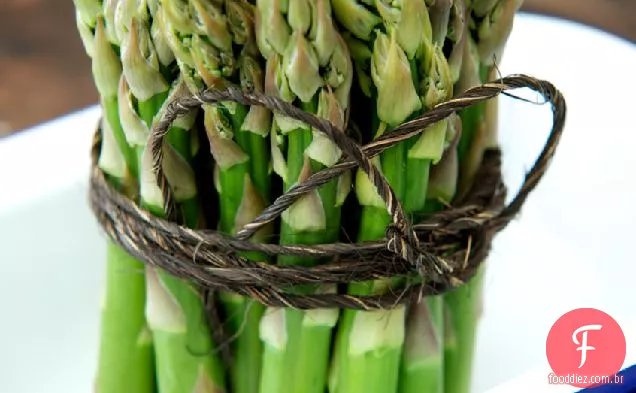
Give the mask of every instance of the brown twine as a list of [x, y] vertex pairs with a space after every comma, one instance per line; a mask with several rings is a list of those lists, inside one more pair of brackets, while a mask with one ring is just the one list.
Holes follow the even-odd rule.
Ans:
[[[306, 309], [331, 307], [368, 310], [391, 307], [427, 296], [441, 294], [469, 281], [488, 254], [493, 236], [512, 220], [544, 174], [554, 154], [564, 127], [566, 107], [562, 94], [549, 82], [522, 75], [513, 75], [470, 89], [362, 147], [331, 123], [303, 111], [279, 99], [232, 86], [223, 90], [210, 89], [170, 103], [162, 118], [154, 125], [148, 142], [152, 151], [157, 181], [163, 193], [169, 220], [157, 218], [112, 188], [96, 165], [101, 140], [97, 132], [94, 145], [90, 192], [91, 207], [101, 227], [112, 240], [141, 261], [160, 268], [175, 276], [186, 279], [203, 288], [228, 291], [253, 298], [268, 306]], [[205, 104], [214, 104], [227, 101], [263, 106], [273, 111], [304, 122], [327, 135], [344, 153], [344, 158], [334, 166], [316, 173], [281, 196], [258, 217], [233, 236], [210, 230], [194, 230], [176, 224], [173, 220], [175, 211], [171, 190], [161, 167], [163, 140], [175, 118]], [[454, 201], [454, 207], [426, 218], [423, 222], [412, 226], [383, 176], [369, 160], [391, 146], [424, 132], [427, 126], [444, 119], [457, 111], [519, 88], [529, 88], [541, 94], [552, 106], [553, 126], [545, 146], [512, 201], [504, 206], [506, 190], [501, 177], [501, 153], [498, 149], [486, 150], [472, 188], [461, 200]], [[274, 220], [300, 196], [357, 166], [369, 176], [386, 205], [392, 221], [383, 240], [361, 243], [338, 243], [315, 245], [285, 245], [252, 243], [248, 240], [259, 228]], [[397, 277], [405, 278], [403, 285], [383, 294], [360, 296], [338, 293], [304, 294], [291, 293], [294, 286], [309, 284], [339, 284]], [[246, 251], [256, 251], [271, 255], [318, 257], [333, 257], [334, 263], [312, 267], [280, 266], [248, 260], [236, 254]]]

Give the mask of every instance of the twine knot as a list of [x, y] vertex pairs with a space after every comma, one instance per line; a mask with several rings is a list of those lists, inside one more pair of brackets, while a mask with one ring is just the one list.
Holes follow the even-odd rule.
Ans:
[[454, 269], [445, 259], [432, 255], [421, 248], [419, 240], [416, 234], [411, 228], [401, 229], [394, 225], [389, 225], [386, 230], [387, 246], [387, 250], [398, 256], [413, 266], [414, 266], [421, 278], [426, 279], [430, 279], [436, 282], [446, 283], [448, 275], [453, 273]]

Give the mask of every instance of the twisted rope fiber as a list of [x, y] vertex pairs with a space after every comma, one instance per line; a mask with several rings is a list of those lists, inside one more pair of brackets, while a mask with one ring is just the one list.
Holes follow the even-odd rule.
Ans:
[[[561, 93], [549, 82], [522, 75], [513, 75], [470, 89], [362, 147], [329, 122], [318, 118], [278, 99], [230, 87], [224, 90], [209, 90], [172, 102], [160, 120], [154, 126], [148, 143], [152, 151], [157, 181], [163, 192], [169, 220], [157, 218], [111, 187], [96, 164], [101, 142], [98, 131], [95, 135], [93, 150], [93, 169], [91, 173], [90, 203], [99, 224], [109, 237], [136, 258], [208, 289], [232, 291], [255, 299], [268, 306], [305, 309], [334, 307], [366, 310], [391, 307], [427, 296], [444, 293], [470, 280], [489, 252], [492, 238], [514, 218], [530, 193], [542, 178], [556, 150], [565, 123], [566, 105]], [[163, 140], [174, 120], [195, 107], [233, 100], [245, 105], [259, 105], [306, 123], [327, 135], [346, 154], [335, 166], [319, 171], [281, 196], [258, 217], [233, 236], [210, 230], [194, 230], [175, 224], [172, 194], [161, 165]], [[391, 146], [421, 133], [430, 125], [447, 117], [456, 111], [524, 86], [538, 92], [552, 106], [553, 124], [550, 136], [515, 197], [508, 205], [504, 205], [506, 191], [501, 176], [501, 153], [498, 149], [486, 150], [472, 187], [452, 208], [430, 216], [420, 223], [411, 226], [386, 180], [369, 160]], [[393, 221], [384, 240], [361, 243], [337, 243], [317, 245], [285, 245], [252, 243], [248, 240], [259, 228], [274, 220], [299, 197], [356, 166], [362, 168], [372, 181], [385, 203]], [[397, 277], [407, 278], [405, 285], [381, 295], [357, 296], [345, 294], [291, 294], [288, 289], [296, 285], [324, 283], [346, 283]], [[312, 267], [268, 265], [236, 256], [241, 251], [256, 251], [268, 254], [336, 258], [334, 263]]]

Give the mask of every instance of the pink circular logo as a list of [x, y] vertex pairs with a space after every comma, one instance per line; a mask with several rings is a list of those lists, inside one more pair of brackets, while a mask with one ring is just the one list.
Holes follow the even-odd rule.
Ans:
[[579, 308], [566, 313], [555, 322], [548, 335], [546, 345], [546, 355], [551, 368], [554, 374], [552, 378], [555, 382], [582, 388], [590, 387], [612, 382], [612, 378], [622, 368], [626, 355], [626, 342], [624, 334], [620, 326], [611, 316], [604, 312], [593, 308]]

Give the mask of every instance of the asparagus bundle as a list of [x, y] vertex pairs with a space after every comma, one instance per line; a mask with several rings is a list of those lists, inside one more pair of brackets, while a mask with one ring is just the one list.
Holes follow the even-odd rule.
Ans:
[[[352, 0], [76, 0], [78, 30], [93, 61], [93, 70], [104, 112], [99, 165], [113, 185], [157, 216], [164, 217], [164, 199], [155, 181], [147, 142], [150, 128], [172, 100], [190, 92], [236, 84], [280, 98], [346, 129], [352, 94], [361, 92], [351, 117], [368, 131], [362, 139], [368, 142], [454, 95], [494, 77], [494, 58], [499, 59], [520, 0], [403, 0], [399, 2]], [[109, 243], [107, 285], [102, 320], [102, 338], [96, 388], [99, 392], [323, 392], [327, 386], [330, 393], [385, 392], [461, 393], [468, 392], [480, 292], [480, 276], [454, 292], [390, 310], [364, 311], [269, 309], [241, 296], [225, 293], [220, 298], [233, 339], [231, 364], [221, 364], [204, 312], [202, 297], [190, 284], [154, 268], [146, 267]], [[204, 126], [215, 167], [214, 187], [219, 195], [219, 230], [231, 235], [258, 215], [276, 192], [271, 170], [282, 180], [284, 191], [341, 159], [341, 151], [325, 136], [305, 124], [263, 109], [230, 102], [210, 105], [177, 120], [167, 134], [162, 164], [184, 226], [205, 228], [195, 178], [201, 169], [196, 163], [198, 123]], [[432, 125], [420, 136], [391, 147], [374, 160], [411, 218], [418, 219], [443, 208], [468, 189], [485, 149], [496, 146], [496, 100], [492, 100]], [[351, 189], [350, 172], [301, 197], [280, 216], [280, 244], [318, 244], [341, 240], [341, 208]], [[365, 173], [358, 171], [355, 181], [356, 198], [362, 211], [357, 241], [381, 239], [390, 220], [383, 203]], [[382, 293], [403, 282], [396, 279], [350, 284], [347, 292], [359, 295]], [[312, 258], [280, 257], [275, 263], [311, 266], [329, 261]], [[337, 291], [333, 285], [298, 288], [303, 293]], [[272, 233], [272, 226], [258, 232], [252, 241], [265, 242]], [[267, 255], [244, 253], [249, 260], [268, 261]]]
[[[151, 393], [155, 390], [153, 351], [152, 342], [144, 314], [146, 291], [143, 271], [144, 265], [131, 257], [117, 245], [107, 242], [107, 265], [105, 291], [102, 303], [101, 327], [98, 368], [95, 380], [95, 390], [104, 393], [117, 393], [128, 392]], [[118, 107], [118, 85], [123, 70], [118, 54], [118, 41], [115, 36], [112, 16], [114, 9], [113, 2], [102, 3], [98, 0], [75, 0], [77, 25], [87, 53], [92, 59], [92, 69], [104, 114], [101, 124], [102, 142], [98, 165], [112, 183], [130, 197], [135, 199], [136, 193], [137, 164], [134, 152], [128, 143], [120, 121]]]
[[[178, 66], [193, 93], [205, 87], [223, 88], [230, 83], [240, 84], [262, 92], [264, 82], [254, 35], [253, 18], [253, 6], [245, 1], [219, 1], [214, 3], [201, 0], [164, 0], [164, 10], [163, 31], [177, 59]], [[268, 137], [270, 126], [270, 113], [262, 107], [248, 107], [235, 103], [225, 103], [221, 105], [204, 107], [205, 128], [215, 163], [216, 188], [220, 198], [220, 230], [226, 233], [234, 233], [257, 216], [265, 207], [270, 198], [269, 157]], [[256, 392], [258, 388], [261, 363], [262, 345], [259, 338], [258, 324], [264, 308], [258, 302], [225, 292], [222, 296], [230, 326], [229, 335], [235, 337], [233, 344], [233, 360], [230, 366], [232, 391], [239, 393]], [[252, 238], [256, 241], [264, 241], [269, 232], [267, 228]], [[267, 260], [265, 255], [245, 255], [256, 260]]]
[[[337, 31], [331, 16], [331, 7], [328, 0], [300, 0], [288, 2], [281, 0], [258, 0], [257, 5], [257, 39], [261, 53], [267, 59], [266, 92], [326, 119], [343, 129], [349, 101], [349, 92], [353, 77], [353, 70], [347, 47]], [[261, 393], [300, 392], [323, 392], [325, 388], [332, 332], [338, 317], [338, 310], [314, 310], [306, 312], [291, 309], [283, 310], [273, 308], [267, 310], [261, 325], [261, 336], [264, 342], [263, 367], [260, 389]], [[324, 135], [310, 129], [307, 125], [276, 114], [271, 132], [273, 168], [283, 180], [285, 190], [310, 176], [313, 172], [335, 164], [341, 156], [340, 150]], [[340, 209], [350, 189], [349, 175], [344, 175], [303, 196], [281, 215], [280, 244], [316, 244], [338, 241], [340, 229]], [[311, 265], [322, 262], [310, 258], [280, 257], [277, 263]], [[332, 291], [336, 288], [325, 286], [320, 288], [305, 288], [306, 291]]]

